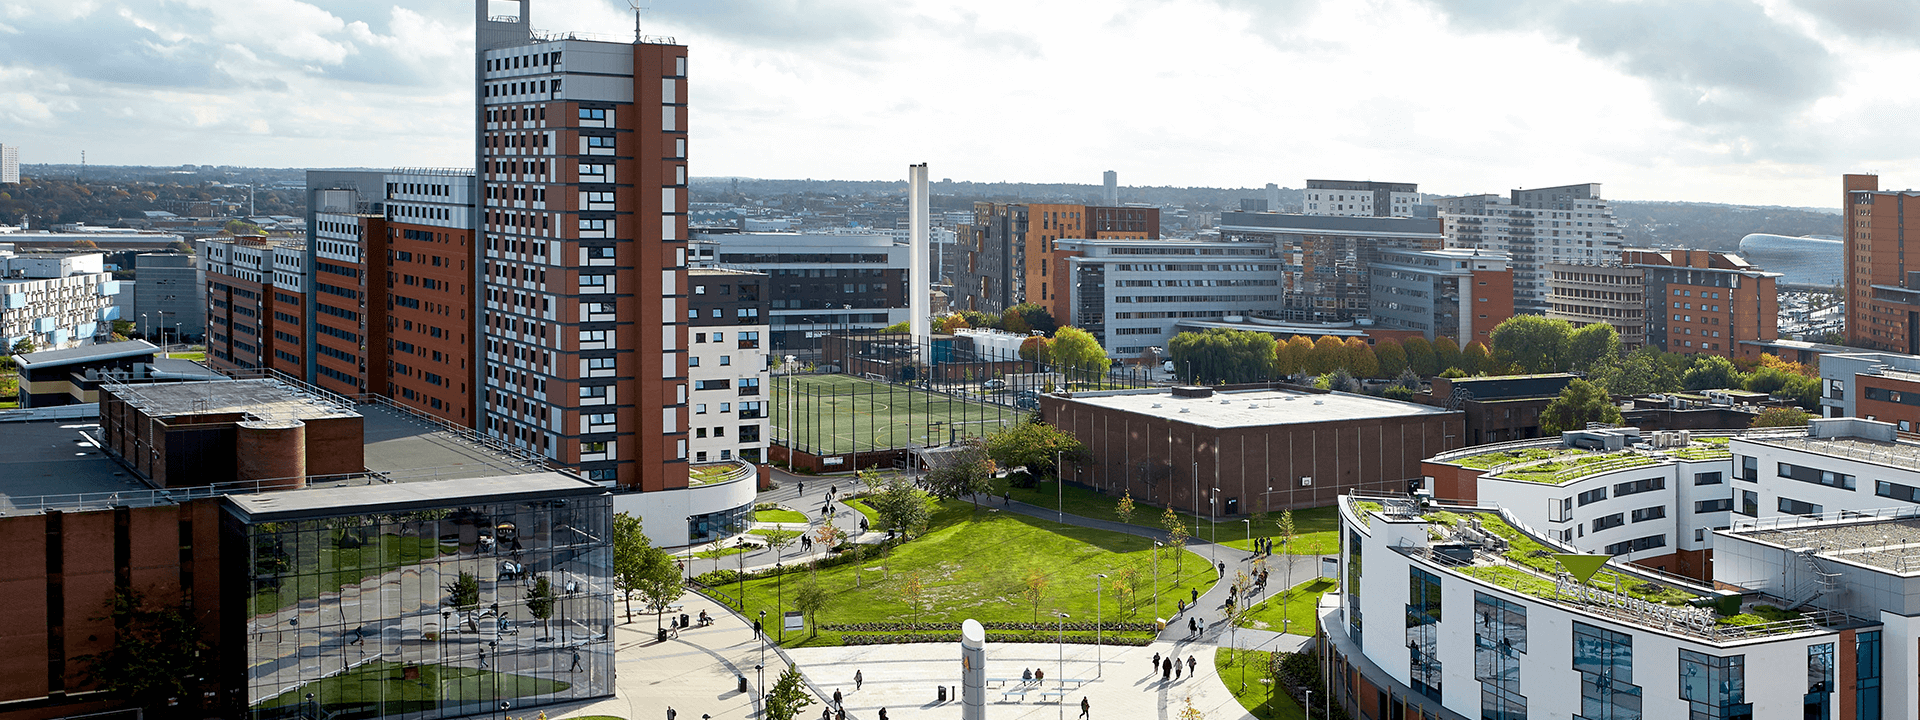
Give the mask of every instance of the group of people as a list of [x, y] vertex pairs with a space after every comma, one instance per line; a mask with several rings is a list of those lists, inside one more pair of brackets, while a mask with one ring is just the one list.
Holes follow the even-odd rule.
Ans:
[[1256, 541], [1254, 549], [1254, 553], [1256, 557], [1270, 556], [1274, 554], [1274, 538], [1262, 538]]
[[[1162, 681], [1178, 680], [1181, 676], [1183, 662], [1176, 656], [1170, 655], [1163, 658], [1161, 654], [1156, 652], [1152, 658], [1152, 667], [1162, 673]], [[1184, 659], [1185, 671], [1190, 675], [1195, 673], [1198, 662], [1194, 655], [1189, 655]]]
[[1023, 668], [1022, 678], [1023, 682], [1039, 683], [1044, 681], [1044, 670], [1039, 668]]

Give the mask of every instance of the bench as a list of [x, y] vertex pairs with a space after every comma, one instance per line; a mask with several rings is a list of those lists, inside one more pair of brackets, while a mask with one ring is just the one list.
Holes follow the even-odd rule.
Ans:
[[1006, 701], [1010, 697], [1017, 697], [1023, 700], [1026, 695], [1033, 691], [1033, 688], [1017, 687], [1004, 690], [1003, 693], [1002, 701]]
[[1052, 690], [1048, 691], [1043, 691], [1038, 694], [1043, 701], [1050, 696], [1054, 698], [1056, 702], [1064, 702], [1066, 696], [1071, 693], [1065, 690]]
[[1063, 684], [1068, 683], [1074, 683], [1076, 688], [1093, 681], [1092, 679], [1063, 679], [1056, 681]]
[[1025, 683], [1032, 682], [1029, 680], [1024, 680], [1020, 678], [989, 678], [985, 680], [989, 687], [996, 683], [1004, 684], [1009, 683]]

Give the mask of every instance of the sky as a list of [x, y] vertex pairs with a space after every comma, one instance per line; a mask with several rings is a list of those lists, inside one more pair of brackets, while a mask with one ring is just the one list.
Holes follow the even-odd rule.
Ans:
[[[1415, 182], [1437, 194], [1502, 193], [1509, 189], [1599, 181], [1607, 198], [1838, 207], [1840, 173], [1879, 172], [1887, 189], [1920, 186], [1920, 81], [1920, 0], [1017, 0], [637, 0], [643, 32], [688, 44], [692, 175], [867, 180], [904, 178], [907, 164], [927, 161], [935, 180], [1100, 183], [1102, 170], [1117, 170], [1121, 185], [1299, 187], [1309, 178]], [[130, 165], [214, 164], [279, 167], [454, 166], [472, 162], [472, 3], [458, 0], [0, 0], [0, 143], [19, 145], [22, 162]], [[632, 38], [635, 16], [627, 0], [529, 0], [533, 27]], [[517, 3], [492, 0], [499, 15]]]

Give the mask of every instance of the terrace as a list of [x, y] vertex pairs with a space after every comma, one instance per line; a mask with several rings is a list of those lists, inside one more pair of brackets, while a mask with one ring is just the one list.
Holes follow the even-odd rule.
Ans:
[[1401, 523], [1412, 520], [1427, 523], [1427, 545], [1394, 547], [1397, 552], [1424, 559], [1459, 574], [1510, 591], [1591, 614], [1715, 642], [1726, 642], [1807, 632], [1820, 632], [1857, 622], [1843, 614], [1813, 610], [1798, 612], [1781, 610], [1761, 596], [1748, 597], [1714, 590], [1687, 580], [1611, 561], [1583, 584], [1555, 556], [1577, 552], [1540, 539], [1501, 511], [1470, 507], [1422, 506], [1409, 499], [1348, 497], [1349, 511], [1365, 525], [1371, 527], [1370, 514]]
[[1683, 445], [1680, 434], [1656, 433], [1652, 443], [1639, 442], [1640, 435], [1636, 431], [1626, 437], [1631, 440], [1613, 446], [1587, 447], [1571, 444], [1567, 438], [1551, 438], [1483, 446], [1436, 456], [1433, 460], [1484, 471], [1485, 477], [1549, 484], [1561, 484], [1589, 476], [1635, 467], [1654, 465], [1673, 460], [1700, 461], [1730, 458], [1729, 443], [1734, 433], [1705, 436], [1689, 433]]

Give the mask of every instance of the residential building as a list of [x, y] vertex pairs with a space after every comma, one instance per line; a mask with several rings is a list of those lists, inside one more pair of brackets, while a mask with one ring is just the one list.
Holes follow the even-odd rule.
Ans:
[[[641, 38], [639, 42], [605, 42], [534, 31], [525, 1], [518, 15], [490, 16], [486, 0], [476, 0], [478, 213], [479, 333], [484, 336], [480, 404], [486, 413], [477, 427], [490, 437], [538, 452], [597, 480], [644, 492], [686, 488], [688, 483], [686, 282], [688, 114], [687, 48], [668, 39]], [[612, 413], [615, 422], [586, 428], [586, 417]]]
[[1160, 209], [1134, 206], [1116, 207], [1063, 204], [1037, 204], [977, 202], [972, 223], [958, 227], [956, 241], [966, 258], [954, 272], [956, 291], [966, 297], [964, 302], [955, 301], [957, 308], [997, 313], [1026, 301], [1046, 306], [1056, 319], [1068, 316], [1073, 292], [1061, 276], [1073, 251], [1060, 248], [1061, 241], [1081, 239], [1158, 239], [1160, 235]]
[[1461, 413], [1420, 404], [1283, 385], [1240, 386], [1160, 388], [1039, 395], [1039, 412], [1048, 422], [1073, 435], [1087, 448], [1087, 461], [1068, 465], [1070, 480], [1112, 496], [1128, 493], [1139, 502], [1221, 517], [1324, 505], [1339, 495], [1355, 491], [1404, 493], [1421, 481], [1421, 460], [1461, 445]]
[[[1415, 183], [1327, 180], [1308, 179], [1303, 196], [1303, 213], [1310, 215], [1373, 217], [1415, 217], [1415, 206], [1422, 204], [1423, 198]], [[1278, 211], [1277, 203], [1270, 203], [1270, 209]]]
[[763, 273], [768, 277], [767, 308], [771, 354], [818, 351], [817, 339], [828, 334], [876, 330], [908, 320], [907, 285], [910, 247], [881, 234], [745, 233], [703, 232], [696, 237], [692, 250], [697, 261], [721, 267]]
[[1619, 334], [1623, 350], [1628, 352], [1647, 343], [1647, 303], [1645, 267], [1637, 266], [1549, 263], [1541, 268], [1546, 278], [1547, 296], [1546, 317], [1565, 320], [1577, 327], [1599, 323], [1611, 324]]
[[1270, 244], [1254, 242], [1217, 242], [1147, 239], [1084, 240], [1059, 240], [1058, 247], [1068, 255], [1065, 280], [1073, 292], [1067, 313], [1055, 319], [1091, 332], [1114, 358], [1134, 358], [1150, 347], [1163, 347], [1181, 331], [1175, 324], [1183, 319], [1217, 319], [1231, 316], [1274, 315], [1283, 310], [1279, 266]]
[[1293, 322], [1345, 322], [1370, 316], [1373, 293], [1370, 271], [1383, 252], [1391, 250], [1439, 250], [1442, 246], [1441, 223], [1435, 219], [1333, 216], [1274, 213], [1222, 212], [1219, 228], [1222, 241], [1267, 245], [1281, 266], [1283, 305], [1277, 319]]
[[1512, 190], [1508, 196], [1478, 195], [1431, 199], [1445, 225], [1446, 246], [1507, 252], [1513, 263], [1516, 288], [1516, 312], [1542, 314], [1551, 305], [1548, 264], [1607, 265], [1617, 262], [1623, 245], [1621, 230], [1609, 204], [1601, 198], [1598, 182], [1565, 186]]
[[206, 326], [206, 280], [204, 271], [199, 268], [193, 255], [179, 252], [141, 253], [134, 257], [135, 278], [132, 308], [121, 311], [124, 319], [144, 318], [147, 327], [135, 329], [163, 341], [182, 342], [204, 335]]
[[770, 325], [769, 276], [764, 273], [714, 268], [693, 268], [688, 271], [690, 290], [688, 317], [692, 340], [688, 351], [688, 375], [692, 389], [689, 395], [692, 463], [699, 464], [739, 460], [756, 464], [766, 462], [770, 437], [771, 365], [769, 361]]
[[104, 336], [110, 329], [110, 321], [121, 318], [121, 311], [114, 301], [120, 290], [119, 283], [103, 270], [103, 255], [98, 253], [0, 255], [0, 336], [10, 348], [26, 339], [39, 349], [69, 348], [93, 342], [97, 335]]
[[1852, 347], [1920, 355], [1920, 278], [1915, 278], [1906, 267], [1904, 254], [1905, 228], [1910, 224], [1920, 224], [1920, 190], [1893, 191], [1880, 189], [1878, 175], [1847, 174], [1843, 176], [1843, 238], [1845, 242], [1846, 337]]
[[1370, 269], [1370, 313], [1378, 327], [1419, 331], [1429, 342], [1437, 337], [1453, 337], [1462, 348], [1477, 341], [1491, 347], [1490, 330], [1513, 315], [1513, 279], [1506, 255], [1473, 249], [1411, 250], [1388, 249], [1380, 251]]
[[1108, 170], [1103, 173], [1103, 206], [1114, 207], [1119, 205], [1119, 200], [1116, 171]]
[[0, 184], [17, 184], [21, 182], [19, 169], [18, 146], [0, 143]]
[[[308, 276], [310, 268], [332, 267], [332, 261], [309, 262], [309, 243], [285, 238], [270, 240], [261, 235], [199, 240], [198, 264], [206, 279], [206, 349], [208, 365], [217, 369], [272, 369], [296, 378], [310, 378], [306, 370], [316, 365], [302, 355], [302, 349], [314, 346], [313, 339], [303, 329], [310, 326], [308, 288], [321, 286], [334, 295], [326, 309], [353, 318], [347, 322], [365, 322], [358, 277], [351, 282], [328, 278], [317, 282]], [[360, 336], [356, 331], [344, 349], [334, 350], [336, 360], [351, 368], [345, 372], [330, 366], [321, 371], [330, 390], [347, 394], [366, 393]], [[350, 309], [336, 310], [335, 305], [346, 305]]]
[[[1630, 249], [1622, 252], [1621, 265], [1642, 270], [1646, 308], [1646, 341], [1663, 350], [1686, 354], [1707, 354], [1754, 359], [1760, 354], [1755, 346], [1744, 341], [1771, 341], [1777, 338], [1778, 305], [1774, 286], [1781, 274], [1757, 269], [1735, 254], [1701, 250], [1673, 249], [1662, 250]], [[1578, 303], [1560, 303], [1577, 312]]]
[[1818, 359], [1818, 368], [1822, 384], [1822, 413], [1826, 418], [1855, 417], [1892, 423], [1902, 432], [1915, 432], [1920, 426], [1920, 356], [1872, 352], [1827, 353]]

